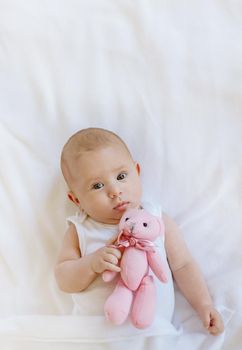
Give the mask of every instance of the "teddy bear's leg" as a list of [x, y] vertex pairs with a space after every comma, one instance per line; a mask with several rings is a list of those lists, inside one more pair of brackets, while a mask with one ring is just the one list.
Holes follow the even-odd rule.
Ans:
[[123, 323], [126, 319], [129, 313], [132, 302], [133, 296], [133, 292], [125, 286], [125, 285], [121, 279], [120, 279], [117, 284], [115, 289], [111, 295], [110, 295], [106, 301], [104, 306], [104, 310], [106, 318], [114, 323], [114, 324], [119, 325]]
[[145, 328], [149, 326], [152, 322], [154, 318], [155, 313], [156, 295], [156, 288], [154, 282], [153, 276], [145, 276], [142, 281], [138, 289], [135, 294], [134, 301], [131, 313], [131, 318], [133, 325], [137, 328]]

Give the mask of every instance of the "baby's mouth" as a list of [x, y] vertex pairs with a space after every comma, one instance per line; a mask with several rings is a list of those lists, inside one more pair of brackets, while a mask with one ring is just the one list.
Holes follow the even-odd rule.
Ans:
[[123, 201], [121, 202], [113, 208], [114, 210], [121, 211], [125, 211], [130, 202], [126, 201]]

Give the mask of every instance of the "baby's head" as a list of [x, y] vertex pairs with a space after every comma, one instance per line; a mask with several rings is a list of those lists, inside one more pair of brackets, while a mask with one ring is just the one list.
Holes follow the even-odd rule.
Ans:
[[109, 224], [117, 224], [126, 209], [139, 207], [141, 199], [141, 184], [139, 175], [140, 171], [139, 164], [135, 163], [126, 145], [120, 137], [111, 131], [99, 128], [83, 129], [72, 135], [63, 148], [61, 156], [61, 169], [66, 182], [70, 190], [68, 194], [69, 198], [94, 220]]

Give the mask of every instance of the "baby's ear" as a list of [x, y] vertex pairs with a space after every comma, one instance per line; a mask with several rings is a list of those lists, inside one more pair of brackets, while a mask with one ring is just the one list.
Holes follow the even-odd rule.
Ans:
[[70, 200], [75, 204], [78, 206], [80, 205], [80, 203], [78, 199], [79, 198], [75, 198], [77, 197], [72, 193], [74, 192], [70, 191], [67, 193], [67, 195], [69, 199]]
[[138, 175], [140, 175], [140, 164], [136, 162], [135, 164]]

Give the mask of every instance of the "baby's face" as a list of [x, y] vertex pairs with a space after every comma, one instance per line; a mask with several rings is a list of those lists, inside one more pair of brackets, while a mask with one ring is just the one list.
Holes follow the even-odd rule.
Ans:
[[123, 213], [126, 209], [139, 207], [141, 198], [141, 183], [139, 173], [139, 165], [135, 164], [126, 150], [120, 145], [114, 145], [92, 151], [84, 152], [75, 164], [72, 164], [71, 170], [74, 175], [74, 179], [72, 185], [72, 189], [75, 195], [78, 199], [80, 203], [80, 208], [84, 210], [90, 217], [99, 222], [110, 224], [118, 224]]

